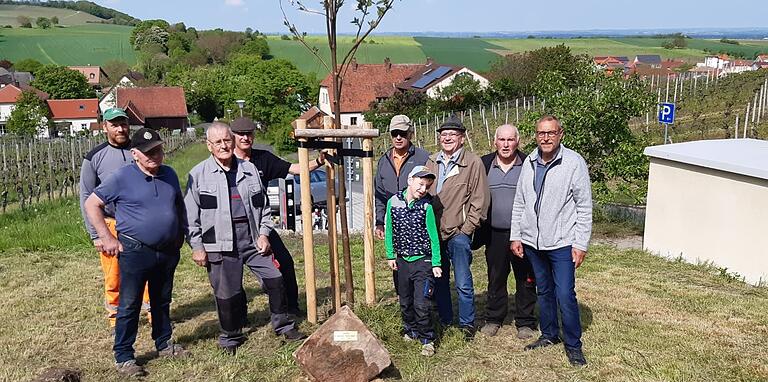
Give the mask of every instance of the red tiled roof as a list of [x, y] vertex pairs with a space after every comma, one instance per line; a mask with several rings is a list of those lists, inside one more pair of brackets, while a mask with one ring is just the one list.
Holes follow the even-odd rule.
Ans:
[[662, 64], [662, 68], [671, 69], [672, 69], [685, 65], [686, 62], [682, 60], [675, 60], [670, 59], [662, 61], [661, 66]]
[[42, 100], [48, 100], [48, 94], [28, 85], [21, 85], [21, 88], [14, 85], [6, 85], [0, 89], [0, 103], [15, 103], [20, 96], [23, 91], [32, 91], [36, 93], [38, 97]]
[[129, 123], [135, 125], [142, 125], [145, 123], [145, 119], [143, 115], [140, 111], [130, 100], [124, 108], [129, 117]]
[[179, 87], [146, 87], [142, 88], [116, 88], [116, 100], [119, 107], [126, 109], [128, 104], [131, 103], [135, 111], [144, 118], [160, 118], [187, 117], [188, 113], [183, 88]]
[[[416, 71], [424, 68], [425, 64], [356, 64], [352, 63], [344, 77], [340, 107], [342, 113], [367, 111], [371, 102], [376, 101], [377, 98], [389, 98], [397, 91], [396, 85], [405, 80]], [[330, 73], [319, 85], [328, 88], [330, 103], [334, 102], [331, 86], [332, 77]]]
[[754, 61], [748, 60], [734, 60], [731, 65], [734, 66], [752, 66], [753, 62]]
[[84, 75], [88, 81], [89, 85], [99, 85], [102, 79], [102, 74], [106, 79], [106, 75], [103, 71], [100, 66], [68, 66], [69, 69], [78, 71]]
[[98, 117], [98, 99], [70, 99], [48, 100], [47, 102], [52, 114], [54, 120], [57, 119], [94, 119]]

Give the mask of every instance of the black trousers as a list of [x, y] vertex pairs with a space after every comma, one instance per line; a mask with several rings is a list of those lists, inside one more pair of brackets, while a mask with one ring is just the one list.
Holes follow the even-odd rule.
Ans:
[[535, 279], [531, 264], [527, 256], [521, 259], [513, 254], [510, 249], [510, 231], [492, 229], [490, 242], [486, 247], [486, 258], [488, 273], [488, 287], [486, 317], [487, 322], [501, 325], [508, 312], [508, 299], [507, 280], [510, 273], [510, 264], [516, 281], [515, 304], [515, 326], [536, 329], [537, 323], [534, 310], [537, 299]]
[[423, 344], [434, 341], [435, 335], [431, 319], [431, 310], [432, 306], [428, 290], [434, 290], [431, 262], [427, 257], [412, 262], [408, 262], [399, 257], [396, 260], [398, 268], [396, 282], [398, 286], [398, 293], [402, 317], [405, 333], [417, 339]]
[[284, 287], [288, 312], [296, 312], [299, 310], [298, 295], [298, 288], [294, 261], [290, 253], [278, 234], [276, 230], [272, 230], [269, 236], [269, 240], [275, 260], [280, 264], [279, 270], [282, 276]]

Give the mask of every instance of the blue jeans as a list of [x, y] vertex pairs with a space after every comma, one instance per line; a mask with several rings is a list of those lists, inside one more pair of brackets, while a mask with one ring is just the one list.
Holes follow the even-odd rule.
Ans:
[[145, 246], [137, 241], [120, 235], [119, 239], [124, 249], [119, 255], [118, 259], [121, 283], [120, 287], [119, 304], [115, 328], [115, 340], [113, 348], [116, 362], [123, 362], [135, 358], [133, 345], [136, 338], [144, 285], [148, 284], [152, 317], [152, 337], [158, 351], [164, 349], [171, 338], [172, 330], [169, 314], [172, 293], [174, 272], [179, 261], [179, 250], [158, 251]]
[[459, 326], [469, 326], [474, 327], [475, 315], [473, 278], [471, 273], [472, 253], [470, 248], [471, 240], [468, 235], [460, 233], [441, 244], [442, 277], [436, 279], [435, 299], [437, 303], [441, 324], [450, 325], [453, 321], [453, 314], [450, 287], [450, 275], [451, 263], [454, 268], [455, 284], [458, 296]]
[[524, 248], [525, 254], [530, 260], [535, 274], [540, 315], [539, 319], [542, 336], [549, 339], [559, 339], [560, 329], [558, 322], [558, 304], [562, 318], [563, 340], [566, 348], [580, 349], [582, 345], [581, 339], [582, 331], [580, 316], [575, 290], [575, 269], [572, 257], [572, 247], [570, 246], [548, 251], [535, 249], [526, 245]]

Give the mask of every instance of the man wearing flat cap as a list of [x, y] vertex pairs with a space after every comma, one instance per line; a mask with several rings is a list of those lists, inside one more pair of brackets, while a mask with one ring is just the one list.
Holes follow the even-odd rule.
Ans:
[[[441, 151], [430, 156], [427, 167], [437, 175], [435, 186], [436, 195], [433, 201], [436, 216], [439, 222], [439, 231], [441, 243], [443, 275], [450, 275], [451, 264], [454, 268], [455, 284], [458, 297], [459, 325], [468, 340], [474, 336], [475, 326], [474, 288], [471, 270], [472, 257], [471, 246], [472, 236], [486, 216], [490, 198], [484, 165], [478, 156], [463, 149], [466, 129], [458, 117], [453, 115], [437, 129], [440, 139]], [[448, 276], [436, 280], [436, 299], [441, 322], [445, 325], [453, 323], [453, 315]]]
[[[174, 275], [187, 227], [184, 203], [177, 175], [171, 167], [163, 165], [164, 153], [161, 139], [156, 130], [141, 128], [131, 137], [131, 153], [135, 163], [120, 168], [100, 184], [86, 200], [85, 211], [102, 244], [103, 251], [112, 256], [117, 256], [120, 270], [120, 291], [113, 349], [118, 372], [127, 376], [142, 376], [146, 374], [143, 367], [136, 363], [133, 345], [136, 338], [144, 284], [148, 285], [152, 314], [152, 335], [159, 357], [179, 357], [187, 355], [186, 350], [172, 341], [172, 328], [169, 315]], [[114, 204], [115, 210], [117, 237], [113, 236], [104, 220], [103, 208], [108, 204]]]
[[[286, 178], [290, 174], [298, 176], [300, 172], [300, 164], [286, 161], [266, 150], [252, 148], [253, 142], [253, 135], [256, 127], [250, 118], [242, 117], [232, 120], [231, 127], [235, 140], [234, 155], [238, 158], [253, 163], [259, 172], [261, 183], [265, 188], [274, 179]], [[277, 232], [274, 228], [269, 235], [269, 240], [275, 260], [280, 264], [279, 270], [282, 276], [286, 297], [287, 312], [296, 316], [301, 314], [298, 301], [298, 289], [294, 261], [290, 253]], [[309, 162], [309, 172], [313, 171], [322, 165], [323, 161], [323, 153], [314, 161]]]

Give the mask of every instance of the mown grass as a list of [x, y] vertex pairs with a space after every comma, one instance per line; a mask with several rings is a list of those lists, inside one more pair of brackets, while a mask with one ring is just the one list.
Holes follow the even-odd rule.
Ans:
[[47, 7], [26, 5], [0, 4], [0, 25], [10, 25], [17, 28], [20, 25], [17, 20], [17, 16], [25, 16], [30, 18], [33, 24], [38, 17], [44, 17], [49, 18], [58, 17], [60, 25], [78, 25], [103, 21], [103, 19], [90, 14], [69, 9]]
[[[577, 277], [577, 291], [580, 302], [588, 367], [581, 369], [570, 368], [560, 346], [533, 352], [523, 352], [525, 341], [517, 340], [510, 321], [495, 338], [478, 337], [468, 344], [454, 327], [440, 334], [437, 356], [428, 359], [418, 356], [418, 345], [401, 341], [398, 305], [390, 274], [383, 260], [382, 242], [376, 242], [377, 264], [376, 272], [377, 304], [369, 308], [358, 302], [364, 301], [361, 237], [355, 236], [351, 239], [356, 303], [354, 310], [381, 339], [392, 356], [395, 367], [384, 376], [386, 380], [425, 381], [512, 381], [535, 380], [600, 381], [762, 381], [768, 379], [768, 355], [764, 345], [768, 339], [768, 289], [749, 286], [735, 279], [723, 269], [656, 257], [637, 250], [621, 250], [608, 246], [594, 246]], [[0, 308], [5, 314], [0, 326], [0, 381], [29, 381], [49, 367], [78, 368], [89, 381], [116, 380], [111, 349], [112, 344], [102, 306], [102, 281], [98, 257], [89, 245], [72, 239], [53, 243], [45, 234], [58, 232], [51, 226], [83, 232], [76, 201], [42, 211], [35, 217], [17, 222], [16, 231], [0, 247]], [[190, 360], [154, 360], [149, 326], [142, 319], [136, 353], [149, 370], [148, 381], [268, 381], [301, 380], [301, 374], [291, 355], [298, 344], [285, 344], [273, 336], [268, 326], [267, 300], [254, 277], [245, 276], [245, 286], [251, 300], [249, 317], [255, 328], [235, 358], [222, 356], [216, 345], [218, 325], [210, 287], [204, 270], [191, 262], [189, 249], [185, 247], [176, 273], [172, 311], [176, 339], [194, 352]], [[330, 312], [328, 241], [321, 235], [316, 235], [319, 317], [326, 318]], [[190, 167], [208, 155], [202, 144], [189, 147], [169, 161], [183, 179]], [[476, 252], [473, 267], [479, 317], [484, 311], [487, 287], [483, 254]], [[304, 278], [300, 235], [284, 234], [284, 240], [295, 256], [300, 287]], [[309, 333], [317, 327], [302, 321], [301, 329]], [[29, 232], [26, 243], [17, 232]]]
[[550, 47], [563, 44], [569, 47], [574, 54], [587, 54], [591, 56], [625, 56], [632, 60], [637, 54], [658, 54], [665, 58], [681, 58], [694, 61], [703, 58], [705, 52], [695, 49], [681, 49], [669, 50], [661, 47], [662, 42], [650, 42], [651, 39], [607, 38], [572, 38], [568, 39], [488, 39], [490, 43], [501, 46], [509, 52], [520, 52], [533, 50], [543, 47]]

